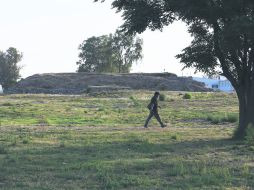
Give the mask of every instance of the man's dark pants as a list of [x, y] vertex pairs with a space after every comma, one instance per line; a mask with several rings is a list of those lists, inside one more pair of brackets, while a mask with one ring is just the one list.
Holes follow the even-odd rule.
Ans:
[[148, 127], [147, 126], [151, 118], [154, 116], [160, 124], [162, 128], [164, 125], [165, 124], [163, 124], [157, 111], [150, 111], [150, 113], [145, 123], [144, 127]]

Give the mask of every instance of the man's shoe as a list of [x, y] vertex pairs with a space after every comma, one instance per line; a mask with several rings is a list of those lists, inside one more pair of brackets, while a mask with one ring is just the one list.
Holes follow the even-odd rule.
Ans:
[[165, 128], [167, 126], [163, 124], [161, 127], [161, 128]]
[[146, 126], [144, 126], [144, 128], [149, 128]]

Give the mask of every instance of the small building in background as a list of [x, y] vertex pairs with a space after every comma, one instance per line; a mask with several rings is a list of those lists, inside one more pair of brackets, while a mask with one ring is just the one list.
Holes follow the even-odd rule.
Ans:
[[3, 89], [1, 85], [0, 86], [0, 94], [4, 93], [3, 92]]
[[219, 84], [218, 82], [219, 86], [219, 90], [226, 92], [231, 92], [235, 91], [233, 86], [232, 85], [229, 80], [219, 80]]
[[231, 83], [226, 79], [220, 79], [220, 77], [216, 78], [211, 78], [213, 79], [202, 77], [193, 77], [193, 81], [194, 80], [204, 83], [207, 88], [210, 88], [214, 90], [215, 91], [229, 92], [233, 92], [235, 91]]

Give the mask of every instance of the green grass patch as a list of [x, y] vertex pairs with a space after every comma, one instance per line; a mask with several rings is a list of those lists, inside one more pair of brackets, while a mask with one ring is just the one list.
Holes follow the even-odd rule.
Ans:
[[[254, 185], [253, 146], [242, 142], [231, 140], [234, 129], [238, 111], [237, 97], [233, 94], [215, 93], [191, 93], [192, 98], [187, 101], [182, 99], [178, 92], [163, 92], [167, 98], [159, 103], [160, 107], [159, 112], [167, 127], [162, 129], [155, 119], [152, 119], [148, 129], [143, 128], [145, 120], [149, 113], [146, 107], [155, 92], [143, 91], [124, 91], [122, 92], [102, 93], [78, 96], [21, 95], [13, 95], [1, 96], [0, 101], [1, 108], [0, 113], [1, 129], [0, 136], [0, 189], [18, 189], [22, 190], [45, 189], [81, 189], [168, 189], [173, 190], [186, 189], [204, 189], [208, 190], [221, 189], [251, 189]], [[219, 122], [211, 122], [216, 119]]]

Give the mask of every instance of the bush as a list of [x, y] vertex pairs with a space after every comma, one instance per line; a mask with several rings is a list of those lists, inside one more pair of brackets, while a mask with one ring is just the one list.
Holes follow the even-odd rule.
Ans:
[[178, 134], [175, 134], [171, 136], [171, 139], [174, 140], [179, 140], [180, 138]]
[[130, 96], [129, 98], [130, 100], [134, 100], [136, 99], [132, 96]]
[[222, 122], [222, 118], [218, 116], [213, 116], [209, 115], [208, 117], [207, 115], [207, 120], [211, 122], [213, 124], [218, 124]]
[[238, 120], [238, 115], [236, 114], [229, 114], [228, 116], [227, 114], [226, 122], [233, 123], [237, 122]]
[[250, 126], [249, 124], [246, 130], [246, 135], [245, 139], [246, 143], [250, 145], [254, 145], [254, 126], [250, 124]]
[[59, 145], [60, 148], [65, 148], [66, 146], [65, 142], [63, 140]]
[[160, 94], [159, 99], [161, 101], [165, 101], [166, 99], [166, 95], [164, 94]]
[[22, 143], [24, 144], [28, 144], [29, 143], [29, 139], [23, 139]]
[[86, 90], [86, 93], [89, 93], [87, 94], [91, 93], [92, 90], [89, 86]]
[[140, 106], [140, 103], [139, 102], [135, 97], [131, 96], [130, 99], [133, 103], [135, 107], [136, 106]]
[[14, 106], [10, 103], [3, 103], [2, 106], [5, 106], [7, 107]]
[[102, 107], [97, 110], [103, 112], [106, 110], [106, 109]]
[[6, 154], [7, 152], [7, 150], [5, 146], [1, 145], [0, 146], [0, 154]]
[[183, 96], [183, 99], [191, 99], [191, 94], [187, 93], [186, 92]]
[[211, 122], [213, 124], [218, 124], [224, 122], [234, 123], [238, 121], [238, 115], [236, 114], [225, 114], [224, 116], [218, 115], [209, 115], [207, 116], [207, 120]]

